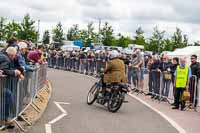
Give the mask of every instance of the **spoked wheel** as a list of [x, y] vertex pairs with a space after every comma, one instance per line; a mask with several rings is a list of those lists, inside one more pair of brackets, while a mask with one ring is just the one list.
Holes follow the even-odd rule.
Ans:
[[88, 105], [92, 105], [95, 101], [97, 98], [97, 83], [95, 83], [91, 88], [89, 92], [88, 91], [87, 99], [87, 103]]
[[108, 106], [107, 106], [109, 111], [114, 113], [118, 111], [122, 105], [124, 98], [124, 94], [120, 92], [116, 92], [118, 93], [113, 93], [109, 101], [108, 102]]

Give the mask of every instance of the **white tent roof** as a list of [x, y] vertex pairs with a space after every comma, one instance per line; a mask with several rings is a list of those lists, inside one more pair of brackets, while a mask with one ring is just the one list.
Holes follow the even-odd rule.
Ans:
[[80, 50], [80, 47], [79, 46], [71, 45], [63, 45], [61, 48], [62, 50], [67, 51]]
[[144, 46], [142, 45], [130, 44], [129, 43], [128, 48], [133, 49], [144, 49]]
[[188, 46], [188, 47], [177, 49], [174, 51], [166, 54], [169, 56], [173, 58], [174, 57], [178, 57], [185, 56], [187, 59], [187, 63], [190, 64], [190, 59], [191, 55], [195, 55], [194, 54], [198, 56], [198, 59], [200, 59], [200, 46]]
[[178, 49], [177, 49], [174, 51], [167, 54], [167, 55], [172, 56], [191, 56], [193, 54], [199, 54], [200, 52], [200, 46], [189, 46], [184, 48]]
[[131, 55], [133, 54], [133, 50], [129, 48], [125, 48], [122, 52], [123, 53]]

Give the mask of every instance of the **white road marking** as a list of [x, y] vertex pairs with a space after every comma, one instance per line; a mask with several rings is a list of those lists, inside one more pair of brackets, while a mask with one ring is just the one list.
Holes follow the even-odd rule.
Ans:
[[71, 104], [70, 103], [62, 102], [53, 102], [55, 103], [67, 105]]
[[68, 103], [58, 102], [54, 102], [56, 105], [61, 111], [61, 112], [66, 114], [67, 113], [60, 104], [70, 104]]
[[64, 113], [60, 115], [48, 123], [50, 124], [54, 124], [55, 123], [67, 115], [67, 114]]
[[46, 133], [52, 133], [51, 124], [45, 124]]
[[157, 113], [162, 117], [168, 121], [173, 127], [179, 131], [179, 133], [186, 133], [186, 131], [179, 125], [173, 120], [163, 113], [161, 112], [157, 109], [152, 106], [146, 102], [132, 94], [129, 93], [128, 95], [132, 97], [143, 104], [151, 109]]
[[71, 103], [59, 102], [54, 102], [55, 104], [62, 113], [62, 114], [58, 116], [54, 119], [49, 122], [47, 123], [49, 124], [45, 124], [45, 127], [46, 133], [52, 133], [52, 130], [51, 125], [62, 119], [64, 117], [68, 115], [67, 111], [65, 110], [64, 109], [61, 105], [61, 104], [68, 105]]
[[[155, 112], [157, 113], [162, 117], [168, 121], [179, 133], [187, 133], [182, 127], [173, 120], [163, 113], [161, 112], [157, 109], [152, 106], [143, 100], [134, 95], [129, 93], [128, 95], [132, 97], [140, 102], [151, 109]], [[91, 76], [87, 76], [87, 77], [97, 81], [99, 80]]]

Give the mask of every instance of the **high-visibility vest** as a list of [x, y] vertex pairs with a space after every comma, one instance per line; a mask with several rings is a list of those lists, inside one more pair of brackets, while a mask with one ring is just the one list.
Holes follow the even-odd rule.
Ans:
[[187, 65], [186, 64], [185, 68], [180, 68], [180, 66], [177, 66], [176, 73], [176, 88], [185, 88], [187, 84], [188, 76], [189, 66]]

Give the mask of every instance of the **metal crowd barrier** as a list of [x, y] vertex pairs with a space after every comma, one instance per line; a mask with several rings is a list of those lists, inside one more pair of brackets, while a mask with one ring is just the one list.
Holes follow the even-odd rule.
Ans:
[[23, 129], [20, 125], [16, 120], [16, 119], [20, 117], [30, 125], [31, 123], [23, 117], [23, 113], [28, 106], [31, 105], [38, 111], [38, 109], [36, 105], [32, 104], [33, 100], [36, 96], [38, 90], [42, 88], [44, 85], [46, 80], [47, 66], [46, 64], [43, 64], [34, 71], [32, 72], [26, 72], [24, 73], [25, 79], [21, 80], [16, 77], [5, 76], [5, 75], [0, 76], [0, 128], [4, 127], [7, 123], [11, 122], [15, 122], [21, 129]]
[[37, 89], [40, 89], [44, 87], [47, 75], [47, 64], [45, 63], [46, 64], [41, 64], [38, 70], [38, 71], [37, 75], [38, 73], [37, 77], [38, 75], [37, 81], [38, 79], [38, 84]]
[[[145, 73], [144, 74], [144, 94], [149, 94], [151, 95], [153, 100], [156, 99], [160, 102], [162, 101], [167, 102], [170, 104], [174, 102], [175, 94], [175, 90], [176, 88], [174, 86], [175, 79], [173, 75], [172, 74], [167, 76], [167, 74], [171, 74], [166, 72], [164, 73], [156, 70], [152, 70]], [[188, 106], [192, 107], [196, 112], [196, 106], [200, 106], [199, 98], [200, 92], [199, 93], [200, 83], [199, 85], [200, 82], [198, 78], [194, 75], [192, 75], [191, 79], [190, 77], [189, 91], [191, 96]], [[141, 91], [140, 87], [139, 86], [138, 76], [141, 76], [137, 74], [139, 70], [138, 68], [134, 68], [127, 65], [126, 66], [126, 71], [128, 79], [128, 82], [133, 89], [134, 92], [137, 92], [138, 95]]]
[[69, 58], [71, 57], [49, 57], [48, 60], [48, 66], [51, 68], [55, 68], [60, 69], [73, 71], [82, 73], [89, 74], [91, 75], [96, 74], [100, 72], [101, 68], [105, 68], [107, 64], [108, 63], [104, 60], [96, 60], [87, 58], [81, 59], [75, 57]]
[[[145, 82], [147, 82], [146, 83], [144, 88], [146, 88], [146, 92], [152, 94], [152, 99], [157, 99], [158, 101], [162, 101], [167, 102], [170, 104], [174, 102], [175, 93], [175, 89], [177, 88], [174, 87], [175, 83], [174, 85], [175, 80], [173, 76], [171, 75], [172, 77], [168, 79], [165, 79], [164, 73], [154, 70], [152, 71], [151, 71], [147, 74]], [[199, 85], [199, 81], [195, 75], [192, 75], [191, 79], [190, 77], [189, 91], [191, 96], [190, 100], [188, 104], [188, 106], [192, 106], [191, 107], [196, 110], [196, 107], [199, 106], [199, 90], [200, 86]]]
[[199, 89], [200, 85], [199, 87], [199, 81], [197, 77], [198, 76], [193, 75], [190, 79], [189, 90], [191, 95], [190, 102], [195, 110], [198, 105], [199, 103]]

